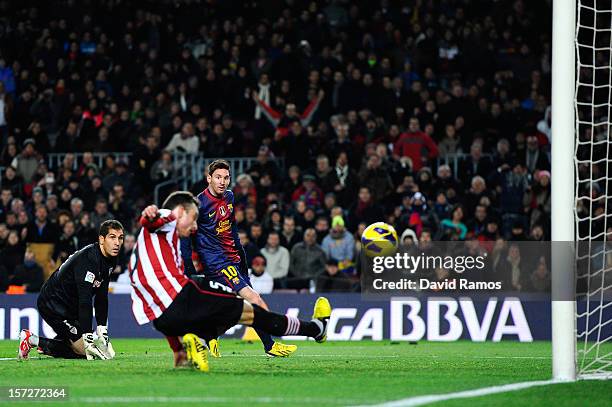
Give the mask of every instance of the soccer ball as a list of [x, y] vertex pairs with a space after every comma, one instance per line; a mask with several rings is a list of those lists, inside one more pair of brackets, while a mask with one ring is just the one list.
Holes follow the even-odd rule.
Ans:
[[385, 256], [394, 254], [398, 247], [398, 236], [394, 227], [384, 222], [377, 222], [368, 226], [364, 231], [361, 237], [362, 248], [365, 254], [370, 257]]

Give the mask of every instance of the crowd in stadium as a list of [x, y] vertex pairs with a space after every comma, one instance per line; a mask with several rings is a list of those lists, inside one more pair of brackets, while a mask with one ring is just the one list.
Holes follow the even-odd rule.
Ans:
[[[141, 209], [153, 201], [153, 187], [176, 176], [174, 152], [200, 154], [208, 158], [258, 157], [245, 173], [234, 174], [235, 214], [243, 247], [263, 293], [275, 289], [330, 291], [359, 290], [359, 237], [366, 225], [382, 219], [395, 226], [405, 247], [423, 240], [490, 241], [491, 256], [510, 289], [544, 291], [549, 287], [547, 261], [525, 262], [512, 242], [550, 239], [550, 2], [442, 0], [393, 1], [299, 0], [132, 2], [117, 0], [100, 1], [14, 2], [0, 0], [0, 132], [2, 173], [0, 203], [0, 291], [16, 285], [35, 292], [49, 272], [75, 250], [96, 240], [99, 223], [114, 217], [129, 231], [114, 279], [123, 277]], [[192, 181], [194, 194], [205, 188], [205, 178]], [[436, 270], [432, 278], [452, 277], [452, 271]], [[50, 154], [63, 154], [57, 165], [50, 165]]]

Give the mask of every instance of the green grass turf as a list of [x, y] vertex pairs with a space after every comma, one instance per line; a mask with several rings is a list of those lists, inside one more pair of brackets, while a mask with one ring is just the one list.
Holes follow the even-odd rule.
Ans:
[[[311, 342], [295, 342], [300, 347], [294, 357], [283, 359], [271, 359], [263, 356], [261, 345], [229, 340], [221, 340], [222, 359], [210, 359], [211, 372], [207, 374], [188, 369], [172, 369], [172, 353], [164, 340], [113, 340], [117, 356], [114, 361], [63, 360], [34, 356], [28, 361], [0, 360], [0, 386], [68, 386], [71, 404], [85, 405], [96, 401], [96, 405], [241, 405], [312, 406], [370, 404], [420, 395], [445, 393], [524, 381], [549, 379], [551, 370], [551, 346], [549, 342], [523, 343], [512, 342], [490, 343], [473, 343], [469, 342], [439, 343], [421, 342], [417, 344], [381, 342], [333, 342], [322, 344]], [[584, 381], [576, 383], [552, 385], [496, 395], [442, 402], [435, 406], [609, 406], [612, 389], [612, 381]], [[15, 357], [17, 341], [0, 341], [0, 358]]]

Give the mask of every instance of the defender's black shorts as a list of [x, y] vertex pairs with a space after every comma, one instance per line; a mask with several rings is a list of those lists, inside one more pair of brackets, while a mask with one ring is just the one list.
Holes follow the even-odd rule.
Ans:
[[66, 318], [57, 314], [51, 310], [41, 301], [40, 302], [40, 296], [37, 302], [37, 307], [40, 315], [43, 319], [56, 333], [56, 339], [69, 339], [70, 341], [75, 342], [81, 338], [83, 334], [78, 319]]
[[238, 323], [243, 310], [243, 300], [234, 295], [200, 289], [195, 283], [190, 282], [180, 292], [169, 307], [153, 323], [155, 328], [167, 336], [182, 336], [188, 333], [193, 333], [200, 337], [208, 339], [217, 337]]

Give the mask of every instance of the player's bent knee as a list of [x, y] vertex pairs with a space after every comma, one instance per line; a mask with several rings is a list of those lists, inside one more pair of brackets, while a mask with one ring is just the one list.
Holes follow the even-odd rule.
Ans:
[[252, 305], [247, 301], [244, 301], [243, 309], [239, 322], [241, 324], [247, 325], [251, 325], [253, 324], [254, 316], [254, 309]]

